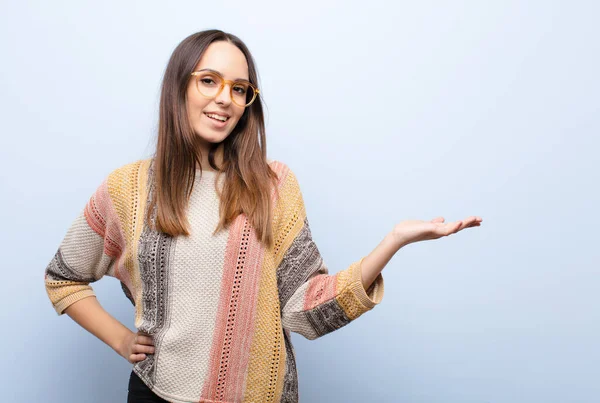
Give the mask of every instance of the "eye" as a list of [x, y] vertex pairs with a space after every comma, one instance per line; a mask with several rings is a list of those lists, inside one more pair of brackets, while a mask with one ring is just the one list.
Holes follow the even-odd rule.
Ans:
[[201, 83], [209, 85], [212, 84], [216, 83], [215, 82], [212, 78], [208, 77], [205, 77], [200, 79]]
[[240, 85], [236, 85], [233, 90], [242, 95], [245, 95], [247, 91], [247, 90], [244, 86]]

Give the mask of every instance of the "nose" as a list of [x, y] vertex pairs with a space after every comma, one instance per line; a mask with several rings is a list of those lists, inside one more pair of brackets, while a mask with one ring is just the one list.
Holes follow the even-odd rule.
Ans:
[[231, 88], [229, 83], [226, 83], [223, 87], [222, 91], [215, 97], [215, 102], [223, 105], [227, 106], [232, 103], [230, 92], [231, 92]]

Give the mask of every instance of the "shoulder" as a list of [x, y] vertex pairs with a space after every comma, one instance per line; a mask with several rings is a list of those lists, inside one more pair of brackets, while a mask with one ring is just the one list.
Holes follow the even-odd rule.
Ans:
[[277, 205], [284, 210], [288, 209], [295, 210], [302, 209], [304, 204], [303, 197], [298, 179], [292, 168], [283, 162], [274, 160], [268, 160], [270, 167], [277, 173], [278, 177]]
[[136, 193], [140, 186], [146, 186], [146, 182], [152, 159], [151, 158], [147, 158], [128, 163], [114, 169], [107, 176], [106, 181], [109, 193], [113, 200], [117, 198], [131, 195]]
[[272, 170], [275, 172], [278, 178], [278, 187], [280, 188], [291, 185], [297, 184], [297, 180], [296, 176], [290, 166], [283, 162], [278, 160], [272, 160], [268, 159], [267, 161]]
[[142, 159], [131, 162], [123, 165], [114, 169], [109, 173], [108, 177], [109, 179], [114, 178], [131, 176], [132, 175], [136, 175], [141, 171], [139, 170], [148, 169], [151, 161], [151, 157], [147, 159]]

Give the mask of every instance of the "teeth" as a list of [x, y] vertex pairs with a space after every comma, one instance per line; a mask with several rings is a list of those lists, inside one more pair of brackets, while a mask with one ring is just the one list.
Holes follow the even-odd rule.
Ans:
[[219, 120], [224, 122], [228, 120], [228, 117], [226, 117], [214, 114], [206, 114], [208, 117]]

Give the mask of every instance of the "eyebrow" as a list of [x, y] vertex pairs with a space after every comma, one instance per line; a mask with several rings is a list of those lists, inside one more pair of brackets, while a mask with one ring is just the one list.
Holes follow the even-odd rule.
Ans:
[[[223, 76], [224, 75], [220, 72], [216, 70], [208, 68], [204, 68], [206, 69], [202, 69], [198, 70], [198, 72], [205, 71], [207, 71], [219, 74], [219, 75]], [[239, 78], [236, 79], [232, 81], [241, 81], [250, 83], [251, 82], [247, 79]]]

